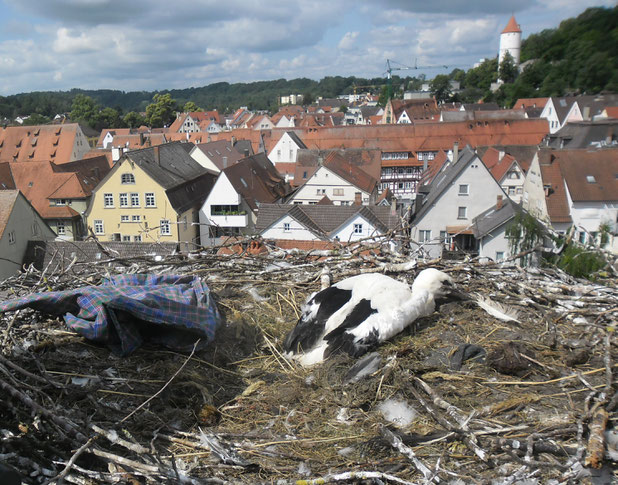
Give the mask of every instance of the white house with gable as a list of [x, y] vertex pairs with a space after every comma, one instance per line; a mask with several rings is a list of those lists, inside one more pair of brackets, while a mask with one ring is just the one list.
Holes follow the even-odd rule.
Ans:
[[434, 178], [429, 188], [429, 193], [420, 207], [415, 208], [411, 230], [414, 248], [422, 247], [425, 255], [431, 258], [441, 257], [443, 250], [454, 250], [478, 252], [478, 242], [473, 231], [473, 219], [506, 198], [506, 194], [479, 157], [470, 147], [466, 147], [459, 155], [456, 163], [451, 164]]
[[336, 154], [332, 152], [316, 171], [296, 192], [288, 202], [294, 204], [316, 204], [326, 196], [334, 205], [366, 205], [376, 203], [378, 183], [375, 179], [361, 169]]
[[296, 163], [296, 156], [299, 149], [307, 149], [306, 145], [303, 142], [293, 131], [287, 131], [280, 138], [268, 155], [268, 158], [274, 163]]

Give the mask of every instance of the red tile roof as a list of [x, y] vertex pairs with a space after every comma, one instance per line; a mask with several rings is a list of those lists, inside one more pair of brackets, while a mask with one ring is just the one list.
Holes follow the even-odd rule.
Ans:
[[506, 153], [502, 155], [501, 152], [493, 147], [489, 147], [483, 156], [482, 160], [486, 167], [489, 169], [496, 181], [500, 182], [508, 171], [516, 161], [512, 155]]
[[618, 106], [613, 106], [609, 107], [606, 107], [605, 110], [606, 113], [608, 118], [617, 119], [618, 119]]
[[10, 189], [14, 189], [16, 188], [14, 180], [10, 170], [10, 164], [7, 162], [0, 162], [0, 189], [5, 190]]
[[372, 177], [363, 170], [347, 161], [344, 157], [336, 152], [331, 152], [326, 158], [324, 162], [324, 167], [327, 168], [356, 187], [367, 193], [372, 193], [376, 186], [377, 182], [376, 178]]
[[549, 99], [547, 96], [543, 98], [522, 98], [518, 99], [512, 109], [523, 109], [533, 107], [540, 108], [544, 108]]
[[558, 150], [552, 153], [556, 156], [554, 163], [558, 163], [562, 174], [566, 182], [571, 198], [574, 202], [618, 202], [618, 148], [609, 148], [594, 151], [582, 150]]
[[0, 190], [0, 239], [3, 235], [14, 205], [16, 200], [19, 195], [19, 190]]
[[560, 169], [559, 164], [555, 163], [549, 164], [540, 165], [543, 184], [548, 187], [545, 198], [549, 217], [552, 223], [570, 223], [572, 220], [564, 186], [563, 178]]
[[90, 169], [98, 163], [96, 159], [85, 162], [82, 167], [76, 166], [74, 171], [66, 170], [70, 167], [57, 166], [50, 162], [15, 162], [10, 164], [10, 168], [17, 187], [43, 218], [66, 217], [72, 218], [79, 215], [76, 211], [67, 206], [50, 206], [50, 199], [84, 199], [90, 196], [92, 191], [101, 179], [106, 175], [109, 168], [104, 172], [104, 168], [107, 163], [105, 158], [102, 162], [101, 169], [97, 174], [90, 173]]
[[440, 115], [440, 111], [435, 98], [416, 99], [408, 100], [391, 99], [391, 101], [393, 112], [393, 123], [395, 123], [403, 113], [405, 111], [411, 121], [427, 120], [431, 120]]
[[63, 163], [74, 160], [73, 153], [78, 133], [82, 133], [81, 129], [77, 123], [71, 123], [62, 125], [43, 125], [0, 128], [0, 162], [42, 161], [47, 160]]
[[521, 33], [522, 32], [520, 27], [517, 23], [515, 19], [514, 15], [512, 15], [502, 33], [510, 33], [517, 32]]

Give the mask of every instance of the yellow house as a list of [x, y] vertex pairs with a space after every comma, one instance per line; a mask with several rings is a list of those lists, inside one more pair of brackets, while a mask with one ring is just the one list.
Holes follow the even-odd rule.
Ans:
[[190, 250], [199, 245], [199, 209], [213, 186], [216, 176], [196, 162], [189, 154], [193, 144], [174, 142], [144, 149], [127, 152], [123, 156], [95, 189], [85, 215], [88, 228], [98, 239], [105, 241], [146, 242], [178, 242], [181, 250]]

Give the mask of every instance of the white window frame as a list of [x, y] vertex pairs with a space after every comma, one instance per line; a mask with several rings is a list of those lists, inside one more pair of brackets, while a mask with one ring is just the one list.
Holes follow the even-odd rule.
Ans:
[[171, 224], [170, 220], [166, 219], [162, 219], [161, 221], [160, 219], [160, 235], [164, 235], [167, 236], [172, 235], [171, 228]]
[[463, 196], [468, 196], [469, 194], [469, 184], [459, 184], [458, 193], [458, 195]]
[[126, 223], [130, 222], [130, 218], [129, 215], [121, 215], [121, 219], [120, 222], [122, 223]]
[[113, 208], [114, 206], [114, 201], [113, 194], [111, 193], [104, 193], [103, 196], [104, 207], [107, 208]]
[[289, 232], [291, 231], [290, 224], [289, 222], [285, 222], [284, 224], [283, 222], [283, 231], [285, 232]]
[[467, 219], [467, 207], [463, 206], [459, 206], [458, 209], [457, 219]]
[[131, 207], [140, 207], [140, 202], [139, 193], [130, 193], [130, 197]]
[[419, 243], [425, 243], [431, 241], [431, 230], [419, 230]]
[[147, 192], [146, 194], [145, 192], [145, 207], [156, 207], [156, 202], [155, 193], [151, 192]]
[[141, 222], [141, 215], [135, 215], [135, 214], [131, 216], [131, 222], [136, 223], [137, 221], [137, 223]]
[[119, 196], [119, 206], [122, 207], [129, 207], [129, 200], [128, 193], [120, 193]]
[[57, 234], [60, 235], [66, 235], [66, 225], [64, 220], [57, 220], [57, 225], [56, 223], [57, 230]]
[[121, 236], [122, 242], [130, 242], [131, 240], [131, 236], [129, 235], [123, 235]]
[[93, 223], [94, 229], [94, 233], [97, 234], [105, 234], [104, 229], [104, 221], [102, 220], [94, 220]]
[[141, 242], [142, 240], [142, 236], [140, 235], [135, 235], [133, 238], [134, 242]]
[[361, 223], [354, 223], [353, 226], [353, 233], [357, 235], [363, 234], [363, 224]]

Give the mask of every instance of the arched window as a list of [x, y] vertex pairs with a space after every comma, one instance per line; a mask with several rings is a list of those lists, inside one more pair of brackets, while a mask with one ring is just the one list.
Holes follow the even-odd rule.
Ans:
[[121, 183], [124, 184], [135, 184], [135, 179], [133, 174], [131, 173], [123, 173], [121, 176]]

